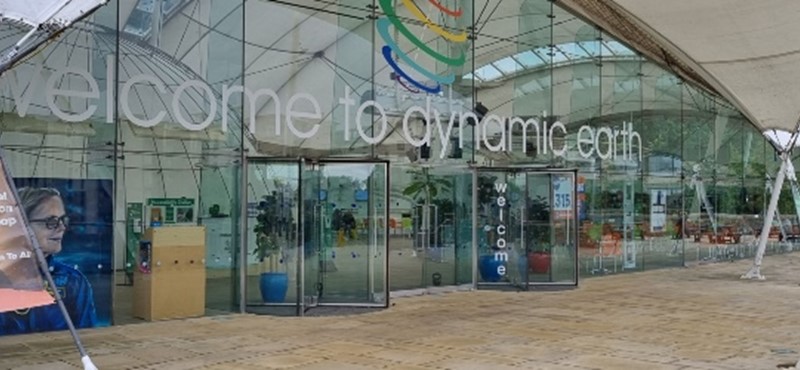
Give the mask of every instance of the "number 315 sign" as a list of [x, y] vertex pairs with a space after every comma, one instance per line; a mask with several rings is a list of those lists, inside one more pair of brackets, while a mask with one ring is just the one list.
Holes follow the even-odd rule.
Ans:
[[553, 193], [552, 207], [554, 212], [554, 219], [573, 219], [573, 210], [575, 206], [573, 196], [573, 180], [572, 176], [557, 175], [553, 175], [552, 179]]

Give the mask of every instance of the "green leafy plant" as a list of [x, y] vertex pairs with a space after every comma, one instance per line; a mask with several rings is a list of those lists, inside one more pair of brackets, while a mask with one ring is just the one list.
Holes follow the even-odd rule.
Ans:
[[424, 168], [420, 171], [414, 171], [412, 180], [403, 191], [403, 194], [417, 200], [422, 199], [426, 205], [430, 204], [439, 194], [451, 189], [452, 185], [450, 181], [430, 174], [428, 168]]
[[603, 234], [603, 229], [602, 225], [597, 223], [593, 223], [588, 229], [586, 233], [590, 240], [597, 242], [600, 242], [602, 238]]
[[550, 238], [552, 230], [551, 225], [551, 218], [550, 205], [547, 199], [538, 195], [529, 199], [528, 215], [527, 216], [530, 226], [526, 227], [526, 239], [532, 242], [534, 252], [550, 252]]
[[256, 248], [253, 253], [268, 271], [273, 271], [277, 270], [280, 259], [281, 249], [280, 244], [277, 239], [274, 228], [275, 224], [274, 215], [269, 209], [267, 201], [265, 200], [259, 203], [254, 232], [256, 235]]
[[[426, 207], [431, 206], [435, 198], [439, 195], [444, 193], [453, 187], [451, 181], [430, 174], [428, 168], [422, 168], [422, 170], [412, 172], [412, 180], [403, 191], [403, 195], [407, 196], [415, 200], [418, 204], [421, 203]], [[421, 232], [430, 237], [431, 233], [429, 227], [437, 228], [440, 225], [432, 225], [430, 218], [431, 216], [430, 212], [422, 212], [422, 225]], [[431, 242], [435, 243], [438, 241], [434, 240]]]

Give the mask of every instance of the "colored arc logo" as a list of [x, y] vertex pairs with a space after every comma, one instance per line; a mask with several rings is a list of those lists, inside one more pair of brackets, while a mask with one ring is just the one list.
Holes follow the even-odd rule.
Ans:
[[[392, 67], [398, 77], [407, 81], [417, 88], [428, 93], [435, 94], [442, 92], [441, 84], [452, 84], [455, 79], [454, 73], [439, 75], [423, 67], [401, 50], [396, 40], [393, 39], [389, 31], [391, 25], [410, 42], [423, 52], [437, 61], [450, 66], [462, 66], [465, 62], [465, 55], [463, 51], [458, 57], [454, 58], [444, 55], [433, 49], [411, 32], [400, 20], [392, 4], [392, 0], [380, 0], [380, 6], [386, 16], [378, 20], [376, 25], [379, 34], [386, 44], [382, 49], [382, 54], [387, 63]], [[409, 12], [429, 29], [446, 40], [457, 43], [467, 42], [467, 33], [463, 32], [457, 34], [449, 32], [433, 22], [421, 10], [413, 0], [401, 0], [403, 5]], [[429, 86], [415, 79], [402, 69], [398, 62], [393, 59], [393, 53], [402, 61], [422, 76], [435, 82], [436, 86]], [[441, 12], [451, 17], [458, 18], [463, 15], [463, 11], [459, 9], [454, 10], [446, 7], [438, 0], [427, 0]]]

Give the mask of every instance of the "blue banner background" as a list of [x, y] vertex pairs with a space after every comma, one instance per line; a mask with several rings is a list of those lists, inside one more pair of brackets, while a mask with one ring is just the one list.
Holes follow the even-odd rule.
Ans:
[[60, 262], [75, 267], [84, 274], [92, 287], [97, 315], [97, 326], [110, 326], [111, 318], [113, 274], [113, 180], [38, 178], [14, 178], [17, 188], [28, 187], [48, 187], [57, 189], [61, 193], [67, 213], [70, 217], [70, 226], [65, 233], [62, 244], [62, 251], [53, 257]]

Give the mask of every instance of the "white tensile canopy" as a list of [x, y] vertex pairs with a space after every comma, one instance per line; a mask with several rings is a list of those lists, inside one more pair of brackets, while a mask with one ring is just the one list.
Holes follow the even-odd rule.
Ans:
[[800, 108], [797, 100], [800, 95], [800, 37], [797, 19], [800, 15], [800, 2], [792, 0], [775, 0], [768, 3], [743, 0], [675, 0], [667, 1], [645, 0], [561, 0], [560, 4], [588, 18], [610, 33], [634, 46], [650, 58], [661, 62], [683, 77], [700, 84], [724, 97], [736, 106], [750, 121], [775, 142], [776, 149], [783, 150], [790, 134], [797, 131]]
[[0, 0], [0, 23], [24, 29], [28, 32], [9, 49], [3, 50], [0, 54], [0, 74], [26, 55], [32, 52], [62, 30], [68, 27], [75, 22], [87, 16], [109, 1], [107, 0]]

